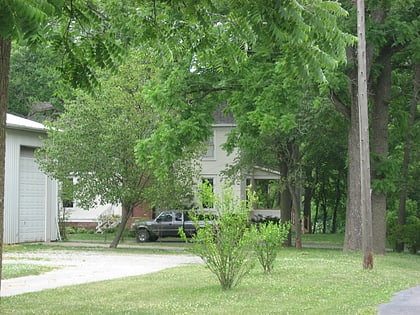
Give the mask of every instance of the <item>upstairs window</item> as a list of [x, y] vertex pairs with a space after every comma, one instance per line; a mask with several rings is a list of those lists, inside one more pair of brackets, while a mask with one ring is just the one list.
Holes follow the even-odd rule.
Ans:
[[214, 135], [213, 135], [209, 137], [206, 143], [206, 146], [207, 150], [204, 156], [205, 159], [213, 159], [215, 156], [215, 150]]

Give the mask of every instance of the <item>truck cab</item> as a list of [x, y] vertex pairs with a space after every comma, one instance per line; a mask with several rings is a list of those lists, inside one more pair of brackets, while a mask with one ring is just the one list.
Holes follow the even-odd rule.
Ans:
[[159, 238], [168, 237], [179, 237], [179, 228], [182, 228], [187, 235], [192, 235], [195, 233], [196, 229], [194, 222], [191, 219], [186, 211], [170, 210], [162, 211], [155, 219], [151, 221], [141, 222], [134, 222], [131, 226], [130, 232], [136, 236], [136, 240], [139, 242], [155, 241]]

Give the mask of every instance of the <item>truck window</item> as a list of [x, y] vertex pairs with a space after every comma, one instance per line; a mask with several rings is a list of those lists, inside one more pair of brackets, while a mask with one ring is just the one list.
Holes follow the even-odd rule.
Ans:
[[156, 220], [158, 222], [172, 222], [172, 214], [170, 213], [164, 213], [160, 215]]

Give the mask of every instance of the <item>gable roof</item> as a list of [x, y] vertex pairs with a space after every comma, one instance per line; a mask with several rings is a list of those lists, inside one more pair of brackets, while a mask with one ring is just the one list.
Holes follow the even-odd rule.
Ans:
[[45, 132], [46, 127], [43, 124], [30, 120], [11, 114], [7, 114], [6, 119], [6, 128], [16, 129], [23, 130], [28, 130], [40, 132]]

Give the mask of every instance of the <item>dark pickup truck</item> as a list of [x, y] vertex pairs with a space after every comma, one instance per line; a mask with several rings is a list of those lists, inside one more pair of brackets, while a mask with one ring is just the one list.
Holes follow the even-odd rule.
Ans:
[[168, 211], [162, 211], [154, 220], [145, 222], [137, 221], [131, 224], [130, 233], [135, 235], [137, 241], [140, 242], [155, 241], [160, 237], [179, 237], [179, 229], [181, 226], [187, 236], [192, 236], [196, 231], [196, 223], [192, 221], [192, 220], [185, 211], [170, 210]]

